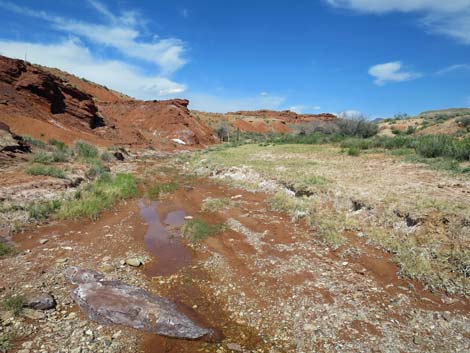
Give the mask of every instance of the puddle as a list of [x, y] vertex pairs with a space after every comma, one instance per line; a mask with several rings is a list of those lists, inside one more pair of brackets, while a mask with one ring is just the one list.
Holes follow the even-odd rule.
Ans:
[[[153, 262], [146, 266], [147, 275], [152, 276], [167, 276], [175, 273], [181, 268], [191, 263], [193, 256], [190, 249], [185, 246], [181, 241], [181, 236], [176, 228], [181, 227], [185, 222], [184, 218], [186, 214], [183, 210], [179, 210], [168, 213], [163, 223], [158, 210], [159, 202], [153, 202], [147, 204], [142, 200], [139, 201], [140, 214], [149, 225], [144, 238], [145, 245], [156, 258]], [[173, 228], [174, 232], [170, 232]]]

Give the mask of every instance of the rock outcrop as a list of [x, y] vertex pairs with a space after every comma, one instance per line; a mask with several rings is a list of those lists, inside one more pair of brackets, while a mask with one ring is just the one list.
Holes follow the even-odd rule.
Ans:
[[97, 272], [75, 267], [66, 269], [66, 276], [72, 283], [79, 286], [73, 292], [74, 299], [89, 318], [102, 324], [115, 324], [122, 325], [169, 337], [189, 339], [199, 339], [211, 336], [213, 331], [200, 326], [178, 310], [176, 304], [167, 299], [153, 295], [140, 288], [130, 286], [119, 281], [106, 280], [103, 275]]
[[98, 113], [98, 108], [95, 103], [92, 96], [80, 90], [76, 87], [66, 82], [54, 75], [28, 64], [21, 60], [12, 59], [0, 56], [0, 92], [3, 96], [3, 101], [6, 101], [7, 105], [15, 105], [23, 102], [18, 99], [18, 95], [34, 100], [40, 106], [44, 109], [48, 109], [52, 115], [61, 114], [66, 114], [74, 118], [73, 123], [84, 125], [84, 127], [93, 129], [105, 125], [103, 118]]
[[[58, 70], [30, 64], [24, 61], [0, 56], [0, 121], [8, 125], [12, 131], [19, 135], [29, 135], [37, 139], [46, 141], [52, 138], [71, 144], [78, 140], [82, 140], [98, 145], [124, 145], [128, 147], [155, 147], [168, 151], [180, 148], [188, 149], [207, 146], [218, 141], [213, 131], [189, 113], [187, 100], [180, 99], [145, 101], [136, 100], [99, 85]], [[173, 139], [181, 140], [185, 144], [174, 144]]]

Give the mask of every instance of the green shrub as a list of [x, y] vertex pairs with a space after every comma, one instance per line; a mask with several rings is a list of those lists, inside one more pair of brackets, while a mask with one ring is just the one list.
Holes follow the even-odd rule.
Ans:
[[359, 149], [355, 147], [350, 147], [352, 148], [349, 148], [347, 152], [349, 156], [359, 156], [360, 152], [360, 150]]
[[0, 241], [0, 257], [4, 256], [8, 256], [14, 254], [15, 252], [15, 248], [7, 243], [2, 241]]
[[46, 148], [47, 144], [42, 141], [38, 140], [26, 135], [27, 136], [23, 136], [23, 140], [27, 143], [33, 146], [41, 148]]
[[444, 135], [430, 135], [428, 136], [424, 136], [420, 138], [416, 146], [416, 150], [418, 154], [426, 158], [447, 157], [462, 161], [466, 161], [470, 160], [470, 138], [459, 140], [450, 136]]
[[163, 183], [157, 182], [148, 189], [147, 192], [149, 199], [154, 200], [158, 200], [159, 198], [162, 194], [171, 193], [177, 190], [179, 186], [178, 183], [174, 182]]
[[108, 152], [103, 152], [101, 155], [101, 160], [105, 161], [106, 162], [111, 162], [113, 159], [113, 155]]
[[13, 311], [14, 315], [18, 315], [21, 313], [26, 302], [25, 297], [21, 295], [17, 295], [15, 296], [11, 296], [4, 300], [2, 305], [4, 309], [8, 311]]
[[416, 126], [408, 126], [408, 127], [405, 133], [408, 135], [414, 134], [416, 131]]
[[462, 117], [456, 120], [459, 126], [465, 127], [469, 127], [470, 125], [470, 116], [465, 116], [467, 117]]
[[397, 129], [392, 129], [392, 133], [395, 135], [400, 135], [402, 133], [401, 130]]
[[371, 137], [377, 134], [378, 130], [377, 124], [368, 121], [363, 118], [358, 119], [341, 119], [338, 123], [339, 129], [341, 134], [345, 136], [355, 136], [365, 138]]
[[223, 232], [225, 228], [224, 224], [217, 224], [213, 225], [209, 224], [203, 220], [199, 219], [189, 220], [184, 226], [183, 229], [183, 235], [188, 236], [191, 242], [197, 242], [202, 240], [208, 237], [216, 235], [219, 233]]
[[54, 163], [61, 163], [69, 161], [70, 157], [70, 152], [69, 154], [68, 150], [57, 150], [52, 153], [52, 159]]
[[53, 162], [53, 159], [51, 154], [43, 151], [40, 151], [32, 155], [31, 160], [31, 161], [35, 163], [48, 164]]
[[53, 138], [52, 138], [48, 140], [49, 145], [55, 146], [57, 150], [62, 151], [66, 151], [68, 149], [67, 145], [63, 142], [57, 140]]
[[119, 201], [138, 195], [136, 178], [132, 175], [128, 174], [118, 174], [114, 177], [109, 176], [109, 174], [104, 174], [93, 183], [89, 184], [81, 190], [75, 194], [73, 198], [63, 203], [57, 216], [62, 219], [69, 218], [88, 217], [93, 220], [97, 219], [102, 210], [111, 208]]
[[87, 159], [93, 159], [98, 158], [99, 154], [99, 152], [97, 148], [85, 142], [81, 141], [77, 141], [75, 144], [75, 150], [78, 156]]
[[12, 343], [11, 345], [11, 340], [12, 340], [11, 336], [7, 334], [0, 334], [0, 352], [3, 353], [8, 353], [13, 347]]
[[66, 177], [65, 172], [61, 169], [55, 167], [49, 166], [39, 165], [35, 165], [37, 166], [32, 166], [28, 168], [27, 167], [26, 173], [30, 175], [36, 176], [40, 175], [45, 176], [49, 176], [58, 178], [62, 178], [62, 179]]
[[87, 178], [93, 179], [101, 176], [109, 172], [109, 168], [105, 167], [100, 160], [96, 159], [92, 160], [88, 160], [90, 166], [88, 170], [87, 170], [85, 174]]
[[49, 201], [40, 201], [32, 203], [28, 206], [28, 210], [29, 218], [35, 220], [40, 221], [48, 219], [51, 215], [55, 213], [60, 209], [61, 205], [61, 200], [51, 200]]

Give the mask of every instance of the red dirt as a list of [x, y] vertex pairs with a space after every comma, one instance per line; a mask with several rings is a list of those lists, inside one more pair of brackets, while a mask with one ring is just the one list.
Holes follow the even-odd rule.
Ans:
[[0, 121], [8, 125], [13, 132], [19, 135], [28, 135], [44, 141], [55, 138], [69, 144], [77, 140], [84, 140], [102, 146], [117, 144], [135, 147], [153, 146], [168, 150], [175, 149], [178, 145], [172, 139], [182, 140], [185, 144], [179, 144], [185, 147], [191, 146], [202, 147], [217, 142], [212, 130], [194, 118], [187, 109], [189, 101], [177, 99], [164, 101], [141, 101], [132, 99], [106, 88], [78, 78], [55, 69], [48, 69], [32, 65], [23, 61], [0, 56]]

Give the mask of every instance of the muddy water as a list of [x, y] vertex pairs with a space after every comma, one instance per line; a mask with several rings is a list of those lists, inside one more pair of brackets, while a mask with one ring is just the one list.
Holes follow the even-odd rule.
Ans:
[[166, 215], [162, 224], [162, 217], [158, 211], [159, 205], [158, 201], [147, 204], [142, 200], [139, 201], [140, 215], [148, 223], [148, 228], [145, 234], [144, 239], [145, 244], [151, 253], [155, 256], [155, 260], [146, 267], [146, 273], [150, 276], [167, 276], [175, 273], [181, 268], [192, 263], [193, 256], [191, 250], [181, 242], [180, 228], [185, 222], [184, 218], [186, 214], [184, 210], [178, 210], [170, 212]]

